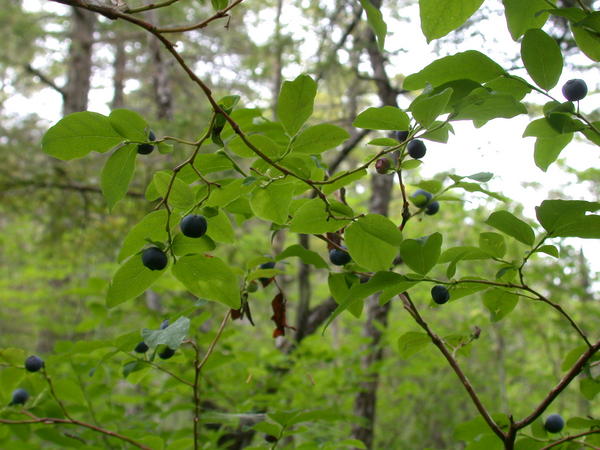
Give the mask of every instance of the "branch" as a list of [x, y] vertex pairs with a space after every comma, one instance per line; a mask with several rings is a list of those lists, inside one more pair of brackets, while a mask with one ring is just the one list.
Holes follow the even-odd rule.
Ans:
[[359, 144], [361, 140], [369, 134], [372, 130], [365, 129], [356, 134], [349, 139], [345, 144], [339, 152], [339, 153], [332, 163], [329, 166], [328, 172], [332, 175], [338, 167], [346, 158], [353, 149]]
[[[92, 186], [73, 184], [56, 183], [48, 182], [41, 182], [30, 180], [18, 180], [2, 185], [2, 192], [6, 192], [15, 189], [25, 188], [30, 186], [39, 188], [43, 188], [67, 190], [83, 193], [90, 192], [88, 193], [103, 194], [100, 188]], [[127, 191], [126, 195], [135, 198], [145, 198], [143, 193]]]
[[589, 361], [600, 348], [600, 340], [585, 351], [579, 358], [574, 365], [564, 377], [560, 381], [547, 395], [532, 413], [527, 417], [522, 420], [515, 423], [514, 428], [518, 430], [530, 424], [538, 418], [554, 400], [571, 382], [580, 372], [585, 364]]
[[575, 435], [568, 436], [552, 443], [540, 449], [540, 450], [544, 450], [549, 449], [553, 447], [555, 447], [565, 442], [577, 439], [578, 438], [588, 435], [598, 433], [600, 433], [600, 429], [594, 429], [596, 430], [592, 430]]
[[138, 448], [146, 450], [152, 450], [151, 448], [128, 437], [112, 431], [87, 423], [72, 419], [49, 418], [49, 417], [42, 418], [34, 416], [31, 414], [26, 414], [34, 418], [30, 420], [16, 420], [0, 419], [0, 424], [13, 425], [21, 425], [38, 424], [49, 425], [62, 424], [79, 426], [90, 429], [99, 433], [119, 439], [128, 443]]
[[421, 316], [406, 291], [400, 297], [404, 304], [405, 309], [410, 313], [417, 323], [428, 335], [434, 344], [440, 350], [460, 380], [480, 414], [495, 434], [504, 442], [506, 438], [506, 435], [495, 422], [479, 398], [473, 387], [453, 356], [446, 346], [442, 338], [433, 332]]
[[212, 353], [224, 329], [231, 314], [231, 309], [225, 316], [222, 321], [215, 337], [210, 344], [204, 357], [196, 366], [197, 370], [200, 371], [206, 363], [208, 359]]
[[25, 67], [26, 71], [39, 78], [42, 83], [50, 87], [56, 91], [64, 98], [67, 95], [63, 88], [59, 87], [54, 81], [35, 68], [29, 64], [26, 64]]
[[236, 0], [230, 5], [222, 10], [218, 11], [212, 16], [205, 20], [196, 24], [189, 26], [176, 27], [168, 28], [160, 28], [156, 29], [156, 33], [171, 33], [184, 32], [204, 28], [208, 25], [215, 20], [228, 16], [228, 12], [242, 2], [244, 0]]

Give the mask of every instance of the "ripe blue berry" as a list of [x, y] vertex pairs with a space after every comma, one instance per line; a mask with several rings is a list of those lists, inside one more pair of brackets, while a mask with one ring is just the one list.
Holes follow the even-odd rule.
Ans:
[[580, 79], [571, 79], [564, 84], [562, 88], [562, 92], [565, 98], [570, 101], [578, 101], [583, 99], [587, 95], [588, 89], [586, 84], [584, 80]]
[[557, 433], [561, 431], [564, 427], [564, 421], [562, 417], [558, 414], [552, 414], [547, 417], [544, 426], [547, 431], [551, 433]]
[[175, 350], [174, 350], [169, 347], [165, 347], [158, 355], [161, 359], [165, 360], [170, 358], [175, 354]]
[[138, 353], [144, 353], [148, 351], [149, 349], [148, 345], [144, 342], [143, 341], [139, 343], [138, 343], [134, 349], [135, 352]]
[[445, 286], [441, 285], [435, 285], [431, 290], [431, 295], [434, 302], [441, 305], [442, 304], [446, 303], [449, 299], [450, 298], [450, 294], [448, 290]]
[[36, 372], [40, 370], [44, 365], [44, 361], [40, 358], [37, 356], [33, 355], [28, 357], [25, 361], [24, 366], [25, 364], [25, 369], [30, 372]]
[[162, 270], [166, 267], [168, 260], [166, 254], [162, 250], [157, 247], [151, 247], [144, 250], [142, 254], [142, 262], [144, 266], [151, 270]]
[[207, 221], [205, 217], [201, 215], [188, 215], [182, 219], [180, 223], [180, 228], [183, 234], [188, 237], [194, 238], [198, 238], [202, 236], [206, 233], [207, 229]]
[[424, 143], [420, 139], [416, 139], [411, 141], [407, 144], [407, 149], [410, 156], [415, 159], [421, 159], [426, 153], [426, 147]]
[[[152, 144], [146, 143], [138, 144], [137, 151], [140, 154], [144, 154], [144, 155], [152, 153], [154, 149], [154, 145]], [[156, 140], [156, 137], [152, 130], [149, 132], [148, 141], [152, 141]]]
[[424, 190], [420, 189], [419, 189], [412, 194], [410, 198], [412, 202], [415, 206], [420, 207], [420, 208], [426, 206], [432, 198], [432, 194]]
[[352, 259], [348, 252], [335, 248], [330, 250], [329, 254], [329, 258], [332, 264], [336, 265], [341, 266], [348, 264]]
[[425, 214], [429, 215], [433, 215], [437, 213], [438, 212], [440, 207], [439, 202], [435, 201], [434, 201], [427, 205], [425, 212]]
[[15, 390], [14, 390], [12, 394], [12, 399], [10, 404], [8, 405], [24, 405], [27, 400], [28, 400], [29, 396], [28, 392], [25, 389], [19, 388]]

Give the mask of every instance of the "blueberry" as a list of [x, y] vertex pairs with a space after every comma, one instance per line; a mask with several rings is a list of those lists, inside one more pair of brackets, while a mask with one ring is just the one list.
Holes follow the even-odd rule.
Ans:
[[163, 320], [160, 326], [160, 330], [166, 329], [169, 325], [169, 323], [170, 323], [168, 319], [164, 319], [166, 320]]
[[138, 343], [134, 349], [135, 352], [138, 353], [142, 353], [142, 354], [148, 351], [149, 349], [148, 345], [144, 342], [143, 341], [139, 343]]
[[157, 247], [151, 247], [144, 250], [142, 254], [142, 261], [144, 266], [151, 270], [162, 270], [166, 267], [168, 260], [166, 254], [162, 250]]
[[434, 201], [427, 205], [425, 212], [425, 214], [429, 215], [433, 215], [437, 213], [438, 212], [440, 207], [439, 202], [435, 201]]
[[[146, 143], [138, 144], [137, 151], [140, 154], [144, 154], [144, 155], [152, 153], [154, 149], [154, 145], [152, 144]], [[156, 137], [152, 130], [149, 132], [148, 141], [152, 141], [156, 140]]]
[[583, 99], [587, 95], [588, 89], [586, 84], [584, 80], [580, 79], [571, 79], [564, 84], [562, 88], [562, 92], [565, 98], [570, 101], [578, 101]]
[[175, 350], [174, 350], [169, 347], [165, 347], [158, 355], [161, 359], [165, 360], [170, 358], [175, 354]]
[[348, 263], [352, 260], [348, 252], [335, 248], [330, 250], [329, 254], [329, 258], [332, 264], [340, 266], [346, 265]]
[[273, 269], [275, 266], [275, 262], [273, 261], [269, 261], [271, 262], [267, 262], [260, 265], [260, 269]]
[[25, 389], [19, 388], [15, 390], [14, 390], [12, 394], [12, 399], [10, 404], [8, 405], [20, 405], [18, 404], [24, 405], [28, 398], [29, 398], [29, 394]]
[[44, 368], [44, 361], [40, 358], [37, 356], [33, 355], [28, 357], [25, 361], [24, 366], [25, 364], [25, 369], [30, 372], [35, 372], [39, 371], [43, 366]]
[[416, 139], [411, 141], [407, 145], [407, 149], [410, 156], [415, 159], [419, 159], [423, 157], [426, 153], [426, 147], [424, 143], [420, 139]]
[[411, 200], [414, 205], [418, 207], [423, 207], [427, 205], [432, 198], [432, 194], [424, 190], [420, 189], [416, 191], [411, 195]]
[[403, 142], [408, 138], [409, 132], [410, 131], [396, 131], [394, 134], [395, 137], [397, 141]]
[[193, 238], [197, 238], [202, 236], [206, 233], [207, 229], [207, 222], [205, 217], [201, 215], [188, 215], [182, 219], [180, 223], [180, 228], [183, 234], [188, 237]]
[[278, 439], [276, 436], [268, 434], [267, 433], [264, 437], [265, 441], [270, 443], [274, 443], [278, 441]]
[[442, 304], [446, 303], [449, 299], [450, 298], [450, 294], [448, 290], [445, 286], [441, 285], [435, 285], [431, 290], [431, 295], [434, 302], [441, 305]]
[[562, 417], [558, 414], [552, 414], [547, 417], [544, 426], [547, 431], [551, 433], [557, 433], [561, 431], [564, 427], [564, 421]]

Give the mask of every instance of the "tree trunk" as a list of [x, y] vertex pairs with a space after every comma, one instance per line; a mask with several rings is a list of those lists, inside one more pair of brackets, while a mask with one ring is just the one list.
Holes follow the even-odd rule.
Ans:
[[88, 103], [88, 96], [90, 89], [90, 84], [92, 68], [92, 56], [93, 34], [96, 21], [96, 14], [79, 8], [72, 8], [70, 42], [67, 75], [67, 81], [63, 89], [64, 92], [63, 115], [86, 110]]
[[126, 76], [126, 55], [125, 44], [118, 36], [114, 45], [115, 57], [113, 64], [113, 98], [111, 104], [112, 109], [122, 108], [124, 105], [124, 88]]
[[[152, 72], [152, 80], [154, 93], [157, 109], [157, 119], [170, 120], [173, 118], [173, 98], [170, 71], [172, 60], [164, 57], [162, 45], [155, 36], [149, 35], [148, 40], [149, 49]], [[146, 14], [151, 23], [157, 23], [157, 17], [156, 10], [151, 10]]]
[[[306, 331], [308, 321], [311, 292], [310, 279], [310, 266], [301, 260], [300, 259], [298, 274], [298, 283], [299, 299], [297, 307], [296, 326], [296, 330], [295, 338], [296, 342], [300, 342], [304, 338]], [[305, 234], [299, 234], [299, 245], [300, 245], [307, 249], [309, 248], [309, 236]]]
[[[373, 295], [366, 301], [366, 314], [367, 318], [362, 334], [370, 339], [363, 351], [361, 366], [363, 373], [367, 380], [361, 383], [359, 392], [355, 399], [354, 411], [355, 415], [361, 418], [361, 423], [353, 427], [353, 437], [363, 442], [368, 449], [373, 448], [376, 413], [377, 393], [379, 375], [374, 368], [383, 356], [383, 350], [380, 345], [382, 335], [387, 325], [387, 321], [391, 303], [379, 306], [379, 295]], [[391, 86], [385, 70], [385, 58], [376, 46], [375, 37], [369, 28], [367, 35], [367, 50], [370, 60], [380, 100], [385, 105], [397, 107], [397, 91]], [[372, 191], [369, 206], [370, 212], [387, 216], [393, 184], [393, 175], [373, 175], [371, 186]], [[379, 8], [381, 6], [380, 2], [375, 2], [375, 6]]]

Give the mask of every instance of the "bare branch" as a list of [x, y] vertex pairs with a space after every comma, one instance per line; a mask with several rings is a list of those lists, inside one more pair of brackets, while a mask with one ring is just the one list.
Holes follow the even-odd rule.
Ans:
[[55, 82], [40, 71], [29, 64], [25, 64], [25, 69], [30, 73], [36, 77], [44, 84], [50, 87], [59, 93], [64, 98], [66, 94], [63, 88], [59, 87]]

